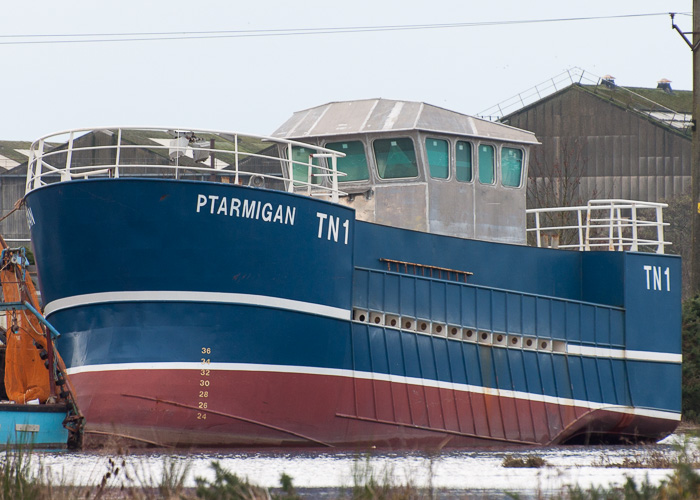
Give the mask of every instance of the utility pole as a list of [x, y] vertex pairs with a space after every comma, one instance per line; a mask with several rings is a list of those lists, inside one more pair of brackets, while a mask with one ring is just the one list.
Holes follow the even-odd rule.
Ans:
[[699, 126], [700, 116], [700, 0], [693, 0], [692, 43], [687, 36], [688, 32], [684, 32], [674, 23], [674, 15], [671, 13], [672, 26], [683, 38], [692, 51], [693, 93], [692, 116], [691, 177], [692, 195], [693, 204], [692, 213], [691, 288], [693, 294], [700, 294], [700, 130]]
[[691, 164], [691, 180], [693, 205], [691, 283], [692, 294], [700, 294], [700, 130], [697, 123], [700, 117], [700, 0], [693, 0], [692, 47], [693, 94], [692, 117], [692, 141]]

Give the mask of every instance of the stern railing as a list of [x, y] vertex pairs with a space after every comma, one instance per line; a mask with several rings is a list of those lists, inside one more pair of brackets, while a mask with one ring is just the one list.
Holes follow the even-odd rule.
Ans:
[[[25, 189], [26, 194], [49, 183], [96, 178], [153, 177], [176, 179], [198, 179], [231, 184], [246, 184], [256, 187], [265, 187], [316, 197], [324, 197], [335, 202], [346, 194], [339, 189], [338, 177], [347, 175], [337, 169], [337, 161], [344, 153], [302, 142], [264, 136], [207, 130], [198, 130], [181, 128], [133, 127], [105, 127], [68, 130], [48, 135], [37, 140], [31, 145]], [[296, 146], [311, 152], [305, 157], [294, 159], [293, 150]]]
[[671, 243], [664, 240], [664, 227], [670, 224], [663, 222], [663, 210], [668, 204], [618, 199], [590, 200], [586, 206], [527, 209], [529, 224], [534, 226], [527, 229], [528, 233], [534, 234], [534, 244], [539, 247], [550, 247], [583, 251], [599, 250], [636, 251], [650, 250], [660, 254], [664, 254], [664, 248]]

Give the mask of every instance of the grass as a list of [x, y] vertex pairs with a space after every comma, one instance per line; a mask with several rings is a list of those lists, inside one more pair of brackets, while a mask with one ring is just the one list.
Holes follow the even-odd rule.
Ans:
[[[393, 467], [387, 466], [377, 469], [372, 462], [371, 456], [367, 455], [364, 460], [356, 460], [353, 466], [353, 484], [350, 494], [351, 500], [394, 500], [434, 498], [432, 488], [418, 488], [409, 481], [404, 482], [398, 481]], [[432, 468], [432, 459], [430, 467]]]
[[33, 455], [30, 449], [20, 448], [13, 450], [7, 447], [4, 458], [0, 464], [0, 499], [5, 500], [11, 500], [36, 499], [41, 498], [41, 494], [44, 489], [44, 484], [41, 478], [43, 474], [40, 472], [36, 478], [32, 469], [32, 459]]
[[599, 467], [614, 468], [639, 469], [676, 469], [679, 465], [686, 464], [693, 469], [700, 469], [700, 450], [693, 446], [690, 440], [696, 433], [690, 432], [682, 437], [682, 441], [672, 446], [673, 451], [661, 450], [652, 446], [641, 446], [633, 453], [618, 461], [614, 460], [604, 453], [591, 465]]
[[[212, 474], [207, 478], [195, 477], [196, 487], [188, 486], [191, 470], [191, 462], [181, 457], [165, 456], [160, 468], [123, 454], [106, 458], [106, 466], [83, 486], [75, 486], [53, 476], [42, 465], [40, 456], [27, 449], [6, 450], [0, 457], [0, 500], [66, 500], [71, 499], [98, 500], [128, 499], [137, 500], [167, 499], [172, 500], [300, 500], [304, 497], [296, 490], [290, 476], [281, 474], [279, 488], [263, 488], [247, 478], [242, 478], [215, 461], [210, 464]], [[696, 470], [700, 465], [697, 451], [687, 439], [676, 446], [675, 453], [664, 453], [653, 447], [640, 447], [639, 453], [618, 463], [603, 458], [595, 465], [608, 467], [663, 468], [669, 467], [672, 471], [666, 479], [657, 484], [651, 484], [647, 478], [640, 482], [628, 477], [622, 486], [596, 486], [585, 489], [578, 486], [570, 486], [560, 491], [537, 491], [536, 498], [575, 500], [700, 498], [700, 476]], [[346, 500], [410, 500], [439, 498], [441, 492], [432, 487], [436, 464], [432, 456], [429, 462], [429, 487], [419, 487], [414, 484], [416, 474], [398, 475], [392, 466], [378, 466], [376, 460], [368, 455], [353, 462], [352, 486], [324, 498], [336, 498]], [[501, 464], [506, 476], [508, 467], [538, 467], [549, 466], [544, 458], [535, 454], [505, 455]], [[465, 492], [467, 498], [476, 498], [478, 493]], [[519, 494], [502, 492], [512, 498], [520, 498]]]

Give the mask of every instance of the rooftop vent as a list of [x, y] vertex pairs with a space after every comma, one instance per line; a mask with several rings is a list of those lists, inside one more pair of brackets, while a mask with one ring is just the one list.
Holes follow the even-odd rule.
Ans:
[[669, 94], [673, 92], [671, 86], [671, 81], [667, 79], [663, 78], [657, 82], [657, 89], [660, 89]]
[[610, 75], [606, 75], [601, 78], [601, 83], [606, 87], [611, 89], [615, 88], [616, 84], [615, 83], [615, 77]]

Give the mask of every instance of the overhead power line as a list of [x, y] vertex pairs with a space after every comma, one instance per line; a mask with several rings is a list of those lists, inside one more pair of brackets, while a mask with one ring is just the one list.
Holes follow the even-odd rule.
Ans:
[[[567, 22], [667, 16], [668, 12], [657, 13], [630, 14], [599, 16], [518, 20], [471, 22], [455, 23], [364, 26], [275, 29], [196, 31], [150, 32], [90, 33], [55, 34], [0, 35], [0, 45], [51, 44], [123, 42], [229, 38], [256, 37], [299, 36], [373, 32], [464, 28]], [[683, 12], [676, 15], [689, 15], [690, 13]]]

